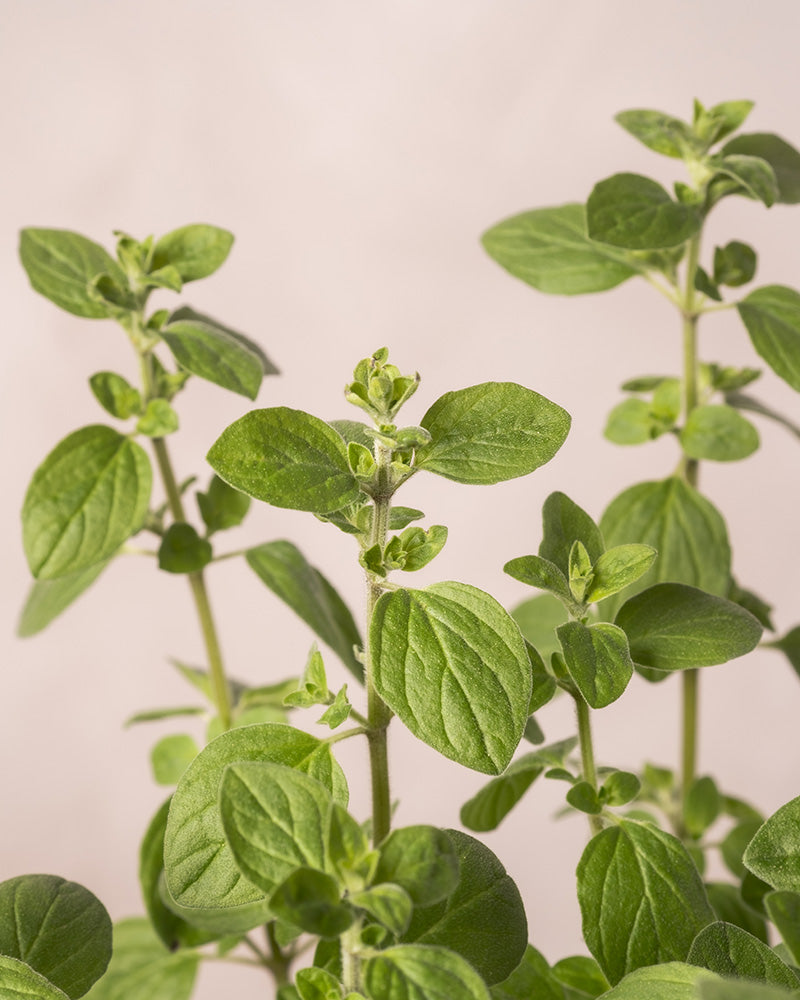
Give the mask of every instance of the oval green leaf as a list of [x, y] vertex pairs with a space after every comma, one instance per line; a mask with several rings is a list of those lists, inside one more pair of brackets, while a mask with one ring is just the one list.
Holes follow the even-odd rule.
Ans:
[[629, 820], [619, 820], [617, 825], [604, 829], [589, 842], [578, 865], [578, 895], [582, 916], [585, 941], [610, 982], [615, 985], [627, 974], [638, 968], [665, 962], [685, 961], [696, 934], [714, 919], [701, 878], [687, 850], [677, 838], [651, 825]]
[[370, 627], [370, 644], [376, 689], [390, 708], [417, 737], [450, 759], [484, 773], [499, 774], [507, 767], [522, 736], [528, 713], [531, 690], [531, 666], [522, 636], [508, 613], [489, 594], [462, 583], [444, 582], [419, 591], [400, 589], [385, 593], [377, 603]]
[[255, 498], [279, 507], [323, 513], [335, 511], [356, 501], [361, 496], [358, 484], [349, 467], [344, 441], [334, 429], [320, 419], [302, 411], [284, 407], [251, 411], [226, 429], [208, 452], [207, 459], [217, 474], [235, 488]]
[[763, 629], [757, 619], [739, 605], [727, 600], [681, 584], [665, 583], [656, 585], [627, 600], [614, 619], [627, 635], [633, 660], [640, 665], [661, 670], [675, 670], [720, 664], [750, 652], [759, 642]]
[[800, 392], [800, 293], [786, 286], [772, 285], [757, 289], [737, 304], [737, 309], [757, 352], [770, 366], [774, 372], [796, 390]]
[[775, 889], [800, 892], [800, 796], [787, 803], [770, 816], [757, 832], [745, 851], [743, 861], [748, 870]]
[[541, 760], [536, 752], [532, 752], [514, 761], [503, 774], [493, 779], [461, 807], [460, 815], [461, 823], [470, 830], [477, 832], [485, 832], [496, 829], [505, 817], [520, 800], [528, 789], [548, 765]]
[[620, 173], [598, 183], [587, 200], [587, 231], [591, 240], [631, 250], [651, 250], [679, 246], [698, 232], [702, 223], [696, 208], [674, 201], [660, 184], [644, 176], [630, 173]]
[[580, 204], [568, 204], [561, 206], [528, 211], [500, 222], [485, 233], [482, 240], [485, 249], [492, 258], [511, 274], [540, 291], [551, 294], [575, 295], [599, 292], [612, 288], [642, 272], [638, 262], [625, 252], [593, 242], [586, 237], [585, 207]]
[[621, 112], [614, 116], [617, 123], [646, 146], [656, 152], [673, 158], [682, 159], [686, 153], [692, 152], [697, 140], [688, 124], [681, 120], [659, 111], [646, 109], [632, 109]]
[[770, 207], [778, 199], [779, 191], [775, 174], [771, 166], [766, 160], [756, 156], [734, 153], [711, 159], [710, 165], [715, 171], [737, 182], [744, 193]]
[[87, 318], [108, 318], [112, 313], [107, 307], [90, 296], [87, 290], [90, 282], [102, 274], [111, 274], [122, 287], [126, 282], [120, 268], [103, 247], [82, 235], [66, 230], [34, 228], [21, 230], [19, 251], [22, 264], [34, 289], [68, 312]]
[[653, 967], [637, 969], [626, 976], [611, 990], [603, 994], [603, 1000], [697, 1000], [699, 985], [707, 981], [718, 982], [718, 977], [707, 970], [680, 962], [666, 962]]
[[65, 1000], [67, 995], [23, 962], [17, 959], [0, 954], [0, 1000]]
[[770, 133], [751, 133], [735, 137], [726, 144], [722, 151], [724, 155], [741, 154], [758, 157], [768, 162], [772, 168], [778, 185], [778, 201], [785, 204], [794, 204], [800, 202], [800, 152], [780, 137]]
[[469, 962], [487, 984], [492, 985], [506, 979], [522, 960], [527, 944], [527, 924], [523, 902], [516, 886], [494, 853], [479, 841], [459, 831], [447, 830], [458, 855], [460, 872], [459, 884], [447, 899], [433, 905], [416, 907], [408, 930], [403, 937], [402, 941], [440, 946], [456, 952]]
[[184, 283], [210, 276], [225, 262], [234, 241], [233, 234], [221, 228], [205, 224], [191, 224], [172, 231], [159, 239], [154, 247], [151, 266], [154, 271], [167, 266], [174, 266]]
[[769, 946], [736, 925], [718, 921], [704, 928], [696, 937], [689, 952], [688, 963], [708, 969], [723, 977], [756, 981], [796, 990], [800, 989], [800, 980]]
[[636, 581], [648, 570], [656, 558], [657, 552], [652, 546], [639, 544], [617, 545], [602, 554], [592, 567], [592, 581], [585, 600], [590, 603], [600, 601], [620, 591]]
[[140, 529], [147, 513], [152, 479], [150, 462], [142, 448], [110, 427], [93, 425], [72, 433], [55, 447], [34, 473], [23, 504], [23, 543], [32, 573], [37, 578], [50, 579], [90, 567], [114, 554], [123, 542]]
[[76, 601], [95, 581], [108, 565], [108, 561], [103, 561], [53, 580], [35, 580], [29, 591], [20, 618], [17, 633], [20, 637], [30, 637], [41, 631]]
[[690, 414], [679, 436], [683, 450], [690, 458], [711, 460], [723, 462], [741, 460], [755, 452], [759, 446], [759, 435], [755, 427], [730, 406], [716, 404], [696, 407]]
[[165, 838], [164, 857], [167, 890], [179, 913], [195, 925], [227, 933], [248, 930], [268, 918], [267, 894], [244, 878], [227, 843], [218, 806], [219, 792], [225, 770], [229, 765], [251, 761], [264, 761], [297, 768], [324, 784], [339, 802], [347, 798], [345, 779], [328, 746], [308, 734], [283, 724], [268, 723], [234, 729], [213, 740], [190, 765], [179, 784], [172, 801]]
[[578, 621], [570, 621], [560, 626], [557, 631], [569, 673], [589, 706], [595, 709], [603, 708], [615, 701], [623, 694], [633, 674], [633, 664], [625, 632], [617, 626], [605, 623], [586, 625]]
[[105, 971], [111, 956], [111, 920], [104, 906], [90, 891], [81, 885], [53, 875], [24, 875], [0, 883], [0, 953], [25, 963], [73, 1000], [84, 995]]
[[239, 341], [229, 336], [216, 327], [197, 321], [178, 321], [169, 323], [159, 331], [159, 335], [164, 341], [181, 367], [195, 375], [252, 400], [258, 395], [264, 372], [260, 357]]
[[421, 424], [431, 435], [431, 441], [417, 451], [414, 466], [464, 484], [492, 484], [526, 475], [548, 462], [563, 444], [570, 426], [570, 417], [563, 409], [537, 393], [515, 383], [488, 382], [445, 394], [432, 405], [421, 420]]
[[400, 886], [408, 895], [415, 906], [427, 906], [439, 902], [449, 896], [457, 886], [459, 879], [459, 861], [453, 841], [446, 831], [429, 825], [415, 825], [394, 829], [380, 846], [377, 866], [373, 880], [374, 884], [389, 883]]

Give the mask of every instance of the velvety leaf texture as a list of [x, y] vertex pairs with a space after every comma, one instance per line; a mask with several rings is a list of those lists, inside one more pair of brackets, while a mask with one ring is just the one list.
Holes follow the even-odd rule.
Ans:
[[694, 940], [687, 960], [692, 964], [704, 967], [724, 977], [747, 979], [785, 987], [789, 989], [800, 989], [800, 981], [787, 965], [781, 961], [771, 948], [744, 930], [734, 925], [718, 921], [704, 928]]
[[110, 315], [107, 308], [90, 297], [87, 290], [89, 282], [101, 273], [109, 273], [123, 283], [124, 278], [117, 264], [101, 246], [81, 235], [67, 230], [30, 228], [22, 230], [20, 240], [20, 258], [34, 289], [68, 312], [87, 318], [106, 318]]
[[446, 756], [483, 773], [498, 774], [506, 768], [519, 742], [527, 719], [531, 688], [531, 666], [519, 629], [504, 609], [488, 594], [465, 584], [446, 582], [421, 590], [400, 589], [385, 593], [377, 603], [369, 630], [376, 688], [383, 699], [413, 734]]
[[0, 883], [0, 954], [21, 960], [74, 1000], [83, 995], [104, 972], [111, 956], [111, 921], [105, 908], [91, 892], [79, 884], [51, 875], [25, 875]]
[[800, 892], [800, 796], [787, 803], [771, 815], [755, 835], [745, 851], [743, 859], [745, 865], [752, 873], [775, 889]]
[[444, 394], [429, 408], [420, 423], [431, 435], [432, 440], [416, 452], [415, 466], [464, 484], [492, 484], [526, 475], [548, 462], [563, 444], [570, 426], [570, 417], [561, 407], [535, 392], [515, 383], [489, 382]]
[[587, 226], [589, 238], [603, 243], [631, 250], [653, 250], [678, 246], [697, 233], [701, 224], [700, 216], [694, 208], [674, 201], [661, 185], [647, 177], [630, 173], [620, 173], [600, 182], [595, 186], [587, 202]]
[[197, 926], [205, 926], [231, 933], [250, 929], [267, 918], [266, 894], [243, 877], [227, 844], [217, 803], [224, 771], [229, 765], [251, 761], [266, 761], [300, 769], [325, 784], [340, 801], [347, 798], [344, 777], [326, 745], [309, 735], [286, 725], [268, 723], [234, 729], [213, 740], [187, 769], [174, 795], [166, 830], [164, 856], [167, 888], [180, 913]]
[[364, 987], [370, 1000], [490, 1000], [488, 989], [472, 967], [458, 955], [441, 948], [416, 945], [399, 945], [387, 949], [366, 960], [364, 964]]
[[615, 987], [603, 995], [603, 1000], [697, 1000], [699, 986], [707, 981], [717, 982], [719, 977], [708, 971], [682, 962], [666, 962], [650, 968], [641, 968], [630, 973]]
[[253, 400], [258, 394], [263, 375], [262, 362], [258, 355], [239, 342], [216, 328], [198, 321], [180, 321], [168, 323], [159, 333], [180, 365], [191, 373]]
[[336, 511], [358, 499], [361, 493], [349, 466], [344, 441], [330, 425], [306, 412], [285, 407], [251, 411], [226, 429], [208, 452], [207, 460], [219, 476], [235, 488], [255, 498], [279, 507], [325, 513]]
[[800, 152], [780, 137], [770, 133], [753, 133], [736, 136], [727, 143], [723, 149], [723, 154], [741, 154], [758, 157], [768, 162], [772, 168], [778, 185], [778, 199], [781, 203], [792, 204], [800, 202]]
[[0, 1000], [65, 1000], [67, 994], [53, 985], [44, 977], [30, 968], [27, 964], [17, 959], [0, 954]]
[[751, 293], [736, 306], [758, 354], [768, 363], [775, 373], [796, 390], [800, 392], [800, 293], [786, 286], [773, 285], [760, 288]]
[[542, 292], [553, 294], [572, 295], [594, 293], [613, 288], [640, 272], [639, 264], [623, 251], [591, 241], [586, 236], [585, 207], [579, 203], [566, 205], [529, 211], [504, 220], [486, 232], [482, 239], [485, 248], [491, 257], [511, 274]]
[[153, 250], [152, 268], [155, 270], [170, 265], [176, 269], [184, 282], [200, 279], [208, 276], [216, 271], [227, 258], [234, 240], [233, 234], [218, 227], [204, 224], [191, 224], [172, 231], [159, 239]]
[[586, 943], [611, 983], [616, 984], [628, 973], [638, 968], [664, 962], [685, 961], [696, 934], [714, 919], [699, 873], [685, 847], [673, 836], [653, 826], [623, 819], [618, 825], [604, 829], [589, 842], [578, 865], [578, 894]]
[[142, 525], [148, 508], [152, 478], [151, 465], [141, 446], [109, 427], [94, 424], [70, 434], [46, 457], [33, 476], [23, 504], [23, 542], [31, 571], [37, 578], [50, 579], [78, 571], [108, 559]]

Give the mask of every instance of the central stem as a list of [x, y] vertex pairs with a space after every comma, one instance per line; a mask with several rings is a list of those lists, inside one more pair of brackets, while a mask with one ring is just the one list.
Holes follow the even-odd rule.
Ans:
[[[207, 656], [212, 695], [223, 729], [228, 730], [232, 726], [230, 696], [216, 627], [211, 608], [203, 572], [201, 570], [188, 574], [189, 583], [201, 628]], [[180, 490], [174, 472], [165, 438], [153, 438], [152, 443], [157, 463], [166, 494], [169, 511], [174, 521], [184, 523], [186, 519]], [[141, 354], [142, 375], [145, 401], [153, 397], [152, 363], [149, 353]]]
[[[369, 751], [372, 795], [372, 830], [373, 842], [376, 846], [383, 841], [390, 831], [391, 823], [391, 805], [389, 775], [387, 729], [392, 714], [377, 691], [374, 684], [369, 632], [374, 609], [384, 590], [380, 579], [368, 572], [367, 577], [366, 635], [364, 660], [368, 726], [367, 734]], [[377, 468], [377, 485], [373, 499], [373, 517], [368, 547], [379, 545], [381, 549], [385, 546], [388, 534], [391, 499], [390, 472], [391, 450], [377, 440], [375, 447], [375, 456]]]
[[[584, 698], [576, 691], [574, 698], [576, 710], [583, 779], [596, 791], [598, 786], [591, 728], [590, 709]], [[592, 835], [599, 833], [603, 828], [603, 824], [599, 815], [592, 814], [588, 815]]]
[[[699, 404], [698, 370], [697, 321], [695, 282], [697, 273], [700, 249], [700, 238], [698, 234], [689, 243], [687, 259], [686, 280], [682, 304], [683, 324], [683, 347], [684, 423]], [[696, 668], [682, 672], [683, 700], [681, 779], [681, 795], [683, 800], [695, 777], [697, 765], [699, 679]], [[698, 484], [698, 461], [685, 455], [681, 468], [683, 478], [691, 487], [696, 488]]]

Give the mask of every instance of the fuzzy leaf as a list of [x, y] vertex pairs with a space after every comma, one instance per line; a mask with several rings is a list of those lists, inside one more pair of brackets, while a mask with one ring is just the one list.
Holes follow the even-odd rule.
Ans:
[[697, 459], [707, 459], [724, 462], [744, 459], [756, 451], [759, 445], [759, 436], [755, 427], [730, 406], [716, 404], [696, 407], [690, 414], [679, 436], [683, 450], [689, 457]]
[[778, 201], [785, 204], [794, 204], [800, 202], [800, 152], [780, 137], [770, 133], [754, 133], [736, 136], [726, 144], [722, 151], [724, 155], [739, 154], [758, 157], [769, 163], [773, 170], [778, 186]]
[[191, 224], [172, 231], [159, 239], [153, 249], [152, 268], [157, 270], [169, 265], [175, 268], [184, 282], [200, 279], [211, 275], [225, 262], [235, 238], [230, 232], [214, 226], [203, 224]]
[[785, 804], [772, 815], [757, 832], [746, 849], [743, 859], [745, 866], [760, 879], [776, 889], [800, 892], [800, 796]]
[[253, 400], [257, 396], [264, 373], [260, 357], [241, 342], [232, 338], [217, 328], [198, 321], [171, 321], [158, 332], [182, 368], [199, 377]]
[[377, 953], [364, 961], [363, 972], [364, 988], [370, 1000], [490, 1000], [488, 989], [476, 972], [463, 958], [444, 948], [415, 945], [397, 945]]
[[736, 305], [757, 353], [768, 363], [775, 373], [796, 390], [800, 391], [800, 294], [791, 287], [772, 285], [756, 289]]
[[586, 701], [594, 709], [603, 708], [615, 701], [623, 694], [633, 674], [633, 663], [626, 636], [622, 629], [614, 625], [602, 623], [587, 626], [578, 621], [570, 621], [560, 626], [557, 631], [569, 673]]
[[790, 989], [800, 989], [800, 980], [778, 957], [770, 947], [736, 925], [717, 921], [704, 928], [695, 938], [688, 956], [688, 963], [706, 968], [724, 977], [750, 980], [781, 986]]
[[667, 191], [656, 182], [646, 177], [630, 173], [620, 173], [596, 184], [587, 202], [587, 229], [589, 237], [593, 240], [630, 250], [651, 250], [679, 246], [698, 232], [701, 225], [701, 219], [696, 209], [672, 200]]

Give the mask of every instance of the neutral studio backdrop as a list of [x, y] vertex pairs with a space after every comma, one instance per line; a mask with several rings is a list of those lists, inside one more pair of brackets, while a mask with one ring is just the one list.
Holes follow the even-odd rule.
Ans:
[[[412, 422], [444, 391], [489, 379], [520, 381], [563, 405], [574, 417], [571, 436], [554, 461], [530, 477], [494, 487], [469, 488], [432, 477], [413, 481], [402, 498], [451, 528], [448, 546], [424, 579], [457, 579], [479, 585], [510, 606], [528, 594], [501, 571], [504, 561], [538, 548], [541, 504], [551, 490], [562, 489], [596, 516], [625, 485], [667, 474], [678, 458], [672, 441], [625, 450], [603, 440], [601, 426], [625, 377], [680, 367], [679, 331], [669, 305], [636, 281], [603, 295], [574, 299], [544, 297], [504, 274], [482, 251], [478, 237], [491, 223], [523, 209], [584, 199], [596, 180], [622, 169], [650, 173], [669, 184], [681, 166], [649, 153], [611, 120], [624, 107], [654, 107], [688, 118], [695, 95], [707, 104], [743, 97], [757, 102], [747, 128], [777, 132], [799, 145], [797, 38], [800, 10], [794, 0], [643, 3], [639, 0], [370, 0], [231, 1], [7, 0], [0, 13], [2, 168], [0, 263], [3, 320], [2, 411], [4, 454], [1, 627], [2, 673], [0, 880], [27, 872], [53, 872], [83, 882], [102, 898], [115, 918], [141, 912], [136, 879], [136, 849], [147, 820], [166, 794], [150, 778], [148, 748], [177, 724], [122, 729], [132, 711], [192, 700], [167, 660], [203, 661], [185, 581], [157, 575], [148, 560], [120, 560], [101, 583], [43, 635], [22, 641], [13, 634], [28, 578], [19, 538], [18, 513], [30, 475], [47, 452], [69, 431], [102, 418], [85, 382], [99, 368], [135, 374], [134, 357], [118, 327], [64, 314], [31, 290], [17, 259], [17, 231], [25, 225], [72, 228], [110, 246], [115, 228], [142, 236], [205, 220], [237, 234], [231, 257], [218, 275], [186, 290], [191, 303], [259, 340], [283, 373], [265, 382], [258, 404], [299, 406], [327, 418], [347, 416], [341, 389], [356, 361], [385, 344], [401, 369], [421, 372], [422, 386], [406, 412]], [[703, 674], [701, 768], [769, 812], [798, 793], [800, 682], [777, 654], [766, 652]], [[786, 431], [762, 425], [762, 449], [745, 463], [703, 468], [703, 486], [728, 517], [739, 579], [773, 601], [779, 631], [800, 621], [797, 581], [799, 449]], [[564, 786], [545, 782], [487, 840], [515, 877], [526, 899], [532, 940], [552, 962], [581, 947], [573, 873], [587, 830], [580, 818], [554, 821]], [[242, 566], [225, 562], [212, 572], [211, 588], [230, 671], [253, 684], [300, 671], [311, 636]], [[649, 687], [636, 679], [622, 702], [598, 714], [595, 741], [601, 762], [624, 766], [677, 761], [677, 683]], [[398, 822], [458, 823], [458, 807], [485, 781], [416, 744], [393, 726], [393, 793], [399, 800]], [[731, 204], [718, 211], [711, 238], [751, 240], [760, 251], [760, 282], [799, 284], [800, 208]], [[363, 586], [349, 539], [308, 515], [260, 508], [229, 542], [234, 547], [285, 536], [299, 543], [358, 609]], [[247, 409], [246, 401], [195, 380], [181, 401], [183, 429], [172, 445], [181, 476], [203, 471], [203, 454], [222, 429]], [[752, 365], [756, 358], [735, 314], [720, 314], [703, 324], [703, 358]], [[357, 814], [366, 815], [363, 748], [342, 747]], [[761, 396], [799, 418], [798, 399], [768, 373], [758, 387]], [[562, 739], [574, 728], [567, 705], [557, 704], [541, 714], [547, 738]], [[261, 978], [244, 969], [233, 980], [240, 997], [264, 996]], [[204, 969], [199, 997], [217, 996], [223, 972]]]

